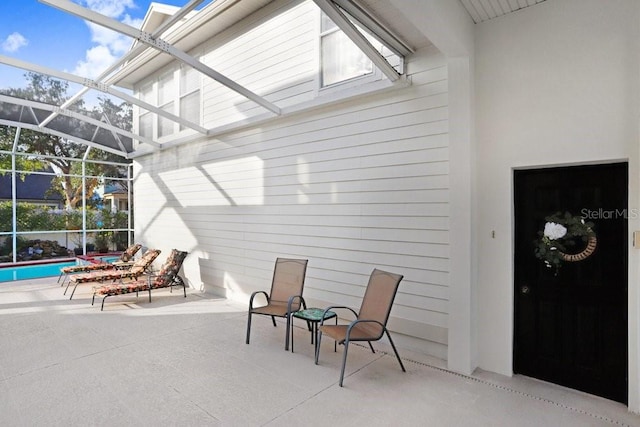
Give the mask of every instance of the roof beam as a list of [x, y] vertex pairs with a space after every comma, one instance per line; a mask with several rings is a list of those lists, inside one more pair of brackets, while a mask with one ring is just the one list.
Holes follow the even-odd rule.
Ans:
[[351, 22], [337, 6], [332, 0], [313, 0], [316, 4], [358, 47], [364, 53], [387, 77], [390, 81], [394, 82], [400, 79], [400, 75], [378, 51]]
[[31, 64], [27, 62], [2, 55], [0, 55], [0, 62], [5, 64], [37, 73], [44, 74], [64, 80], [70, 81], [120, 98], [149, 111], [150, 111], [204, 134], [208, 133], [206, 129], [202, 127], [173, 114], [167, 112], [157, 107], [140, 100], [128, 94], [110, 87], [108, 85], [86, 78], [81, 77], [68, 73], [51, 69], [47, 67]]
[[[19, 127], [17, 127], [13, 145], [12, 148], [12, 154], [15, 154], [17, 151], [21, 130], [21, 128]], [[15, 166], [14, 165], [13, 170], [15, 170]]]
[[8, 120], [0, 119], [0, 125], [2, 125], [32, 130], [36, 132], [44, 133], [48, 134], [73, 141], [97, 148], [123, 157], [128, 159], [128, 153], [116, 150], [109, 147], [106, 147], [91, 141], [76, 137], [48, 128], [41, 128], [36, 125], [27, 124]]
[[[123, 144], [121, 140], [120, 136], [116, 131], [112, 130], [111, 131], [112, 135], [117, 142], [118, 146], [122, 149], [120, 150], [126, 151], [126, 149]], [[103, 120], [111, 127], [111, 123], [107, 115], [103, 112]]]
[[[9, 96], [0, 94], [0, 102], [2, 102], [50, 111], [80, 120], [110, 131], [116, 134], [120, 134], [150, 145], [159, 148], [161, 145], [153, 140], [133, 133], [104, 122], [95, 119], [86, 115], [66, 109], [48, 104]], [[37, 125], [43, 127], [42, 122]], [[33, 116], [35, 116], [32, 111]]]
[[[159, 36], [203, 2], [203, 0], [192, 0], [184, 6], [168, 19], [164, 22], [153, 32], [152, 36], [155, 37]], [[134, 46], [131, 50], [130, 50], [117, 61], [101, 73], [95, 80], [100, 82], [119, 68], [131, 59], [135, 57], [148, 48], [146, 45]], [[91, 89], [84, 87], [61, 105], [60, 108], [66, 109], [80, 99]], [[41, 126], [45, 126], [59, 114], [55, 112], [42, 121]], [[112, 83], [108, 79], [105, 83], [110, 85]]]
[[209, 67], [171, 44], [144, 31], [135, 28], [80, 6], [68, 0], [38, 0], [41, 2], [99, 25], [123, 34], [170, 55], [184, 63], [196, 69], [207, 76], [215, 80], [234, 91], [258, 104], [277, 115], [281, 114], [280, 108], [265, 99], [225, 76]]

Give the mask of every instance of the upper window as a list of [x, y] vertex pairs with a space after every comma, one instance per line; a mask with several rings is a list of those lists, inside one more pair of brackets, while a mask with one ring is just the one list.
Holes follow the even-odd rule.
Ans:
[[[153, 114], [145, 110], [140, 110], [139, 120], [138, 131], [140, 135], [145, 137], [152, 138], [153, 136]], [[154, 104], [153, 95], [153, 84], [148, 84], [141, 88], [139, 92], [139, 98], [140, 100], [150, 104]]]
[[[191, 67], [183, 64], [180, 68], [163, 74], [156, 80], [141, 87], [138, 92], [139, 99], [148, 103], [154, 105], [167, 112], [180, 117], [195, 124], [200, 124], [200, 108], [201, 98], [200, 94], [201, 78], [200, 73]], [[138, 130], [140, 135], [151, 138], [161, 138], [174, 134], [177, 129], [176, 123], [171, 119], [151, 113], [140, 107], [138, 118]], [[179, 132], [189, 128], [180, 124]]]
[[344, 33], [329, 17], [322, 13], [321, 24], [320, 42], [321, 48], [321, 87], [326, 87], [341, 82], [373, 73], [373, 63]]
[[[174, 114], [174, 102], [175, 94], [174, 73], [170, 72], [161, 77], [158, 82], [158, 107], [167, 112]], [[175, 124], [173, 120], [160, 116], [158, 118], [158, 138], [173, 134]]]
[[[180, 69], [180, 117], [194, 123], [199, 123], [200, 115], [200, 72], [193, 68], [183, 64]], [[187, 129], [184, 125], [180, 124], [180, 130]]]

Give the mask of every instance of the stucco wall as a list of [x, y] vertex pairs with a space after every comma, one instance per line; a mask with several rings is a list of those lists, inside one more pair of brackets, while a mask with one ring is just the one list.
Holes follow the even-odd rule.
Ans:
[[[629, 208], [638, 209], [638, 144], [640, 36], [640, 3], [633, 0], [608, 1], [594, 0], [548, 0], [540, 4], [476, 26], [476, 100], [478, 171], [478, 318], [479, 366], [485, 369], [510, 375], [512, 371], [513, 315], [513, 232], [512, 169], [560, 165], [566, 165], [628, 160], [630, 169]], [[629, 297], [629, 343], [630, 409], [638, 411], [638, 270], [638, 250], [630, 248]], [[630, 218], [629, 231], [640, 229], [638, 218]]]

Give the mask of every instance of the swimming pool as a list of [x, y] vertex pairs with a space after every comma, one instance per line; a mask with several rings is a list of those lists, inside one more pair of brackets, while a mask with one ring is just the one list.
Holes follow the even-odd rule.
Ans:
[[99, 257], [95, 257], [98, 259], [102, 262], [105, 263], [112, 263], [119, 260], [121, 258], [118, 256], [101, 256]]
[[0, 268], [0, 282], [39, 278], [55, 276], [59, 276], [61, 267], [77, 265], [77, 263], [73, 261], [69, 262], [52, 263], [13, 267]]

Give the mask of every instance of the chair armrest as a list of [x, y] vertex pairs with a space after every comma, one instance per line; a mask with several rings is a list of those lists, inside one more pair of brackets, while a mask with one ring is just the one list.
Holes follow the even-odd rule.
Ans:
[[325, 316], [328, 311], [334, 311], [337, 309], [342, 309], [350, 311], [357, 318], [358, 314], [355, 310], [349, 307], [345, 306], [341, 306], [335, 305], [337, 306], [330, 306], [325, 309], [324, 309], [321, 320], [320, 325], [324, 325]]
[[289, 314], [293, 311], [291, 309], [292, 305], [296, 299], [299, 299], [301, 303], [301, 306], [306, 309], [306, 303], [302, 295], [293, 295], [295, 296], [291, 296], [288, 300], [287, 307], [287, 314]]
[[116, 261], [111, 264], [117, 269], [128, 269], [132, 267], [134, 263], [135, 262], [130, 261], [126, 262], [122, 261]]
[[265, 291], [256, 291], [251, 294], [249, 304], [249, 309], [250, 311], [253, 307], [253, 303], [255, 296], [259, 295], [257, 294], [262, 294], [266, 297], [267, 303], [268, 305], [270, 298], [267, 292]]
[[386, 328], [385, 325], [380, 322], [376, 320], [366, 319], [356, 319], [349, 324], [347, 328], [346, 335], [346, 340], [349, 341], [350, 339], [350, 335], [351, 331], [357, 324], [362, 323], [374, 323], [381, 326], [381, 331], [380, 335], [377, 339], [381, 338]]

